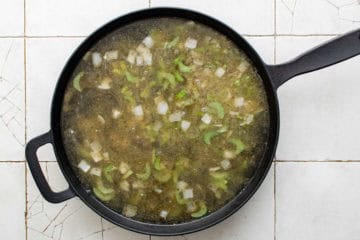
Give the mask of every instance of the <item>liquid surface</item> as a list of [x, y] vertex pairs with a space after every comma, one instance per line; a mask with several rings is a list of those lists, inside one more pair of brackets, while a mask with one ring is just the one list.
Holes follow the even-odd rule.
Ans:
[[234, 44], [221, 34], [201, 24], [173, 18], [161, 18], [137, 22], [122, 28], [100, 40], [84, 57], [77, 67], [67, 88], [64, 99], [61, 124], [65, 149], [74, 169], [84, 186], [92, 190], [93, 194], [107, 205], [126, 216], [146, 222], [177, 223], [202, 217], [220, 208], [247, 185], [265, 151], [269, 125], [268, 105], [262, 82], [246, 56]]

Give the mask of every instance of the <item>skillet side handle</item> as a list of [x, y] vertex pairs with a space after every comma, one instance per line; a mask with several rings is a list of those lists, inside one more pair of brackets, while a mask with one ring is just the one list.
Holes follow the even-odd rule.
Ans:
[[46, 200], [52, 203], [59, 203], [69, 199], [75, 196], [74, 192], [69, 188], [66, 190], [59, 192], [53, 192], [50, 187], [41, 169], [39, 161], [37, 155], [37, 150], [42, 146], [46, 144], [51, 143], [52, 145], [52, 135], [50, 131], [33, 139], [27, 143], [25, 151], [26, 158], [31, 172], [36, 184], [42, 195]]
[[294, 59], [288, 62], [282, 64], [276, 65], [268, 65], [267, 69], [270, 76], [272, 80], [273, 84], [276, 89], [284, 83], [290, 79], [298, 75], [321, 69], [348, 59], [360, 54], [360, 29], [358, 29], [331, 40], [308, 51]]

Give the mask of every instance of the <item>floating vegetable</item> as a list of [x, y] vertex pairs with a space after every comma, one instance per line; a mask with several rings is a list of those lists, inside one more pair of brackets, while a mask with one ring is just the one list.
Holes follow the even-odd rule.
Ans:
[[73, 86], [77, 91], [81, 92], [82, 90], [81, 86], [80, 85], [80, 81], [84, 75], [84, 72], [82, 71], [80, 72], [74, 77], [73, 82]]

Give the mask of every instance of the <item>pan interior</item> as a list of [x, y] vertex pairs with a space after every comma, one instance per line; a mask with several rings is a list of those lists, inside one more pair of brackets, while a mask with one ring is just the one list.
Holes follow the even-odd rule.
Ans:
[[260, 77], [245, 54], [223, 35], [199, 23], [175, 18], [157, 18], [130, 24], [106, 36], [87, 52], [75, 70], [66, 91], [62, 111], [62, 130], [65, 149], [73, 167], [84, 186], [89, 187], [96, 197], [113, 209], [129, 217], [148, 222], [178, 223], [201, 217], [220, 208], [246, 186], [251, 179], [266, 148], [269, 125], [269, 117], [265, 92]]

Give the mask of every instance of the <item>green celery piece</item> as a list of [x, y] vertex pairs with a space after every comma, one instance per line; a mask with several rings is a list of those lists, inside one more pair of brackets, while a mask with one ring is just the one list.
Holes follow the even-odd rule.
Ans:
[[224, 111], [224, 109], [221, 103], [219, 102], [210, 102], [212, 103], [208, 103], [210, 104], [208, 105], [211, 111], [211, 112], [215, 112], [220, 119], [223, 119], [225, 114]]
[[97, 179], [96, 184], [96, 188], [102, 193], [106, 195], [107, 194], [109, 194], [114, 193], [114, 189], [105, 187], [102, 181], [100, 180], [102, 179]]
[[132, 175], [133, 173], [133, 171], [132, 170], [128, 170], [123, 176], [122, 179], [126, 179]]
[[177, 37], [175, 37], [172, 41], [168, 42], [165, 44], [165, 48], [168, 48], [169, 49], [175, 46], [176, 46], [177, 42], [178, 44], [179, 39], [178, 35]]
[[104, 193], [96, 187], [93, 188], [93, 193], [94, 193], [96, 197], [105, 202], [112, 200], [115, 196], [115, 192], [114, 192], [107, 194]]
[[235, 153], [236, 155], [240, 154], [245, 148], [245, 144], [239, 139], [233, 138], [229, 140], [229, 142], [236, 146]]
[[175, 76], [173, 74], [166, 72], [164, 72], [160, 71], [159, 73], [158, 71], [157, 78], [161, 81], [165, 80], [170, 84], [171, 88], [175, 88], [176, 84], [177, 84], [176, 81]]
[[219, 133], [219, 132], [215, 130], [211, 130], [211, 131], [205, 133], [203, 137], [204, 142], [208, 145], [212, 144], [211, 143], [212, 138], [213, 138], [218, 135], [222, 133]]
[[227, 186], [228, 180], [227, 180], [229, 177], [229, 173], [227, 172], [211, 172], [210, 175], [212, 178], [212, 180], [211, 181], [214, 186], [225, 191], [227, 191]]
[[155, 171], [153, 177], [154, 175], [154, 178], [158, 181], [162, 183], [166, 182], [170, 180], [172, 176], [171, 171], [167, 169], [163, 169], [159, 171]]
[[187, 91], [184, 89], [183, 89], [177, 93], [175, 97], [176, 99], [180, 99], [184, 98], [187, 94]]
[[178, 72], [177, 71], [174, 73], [175, 79], [179, 82], [183, 82], [184, 80], [183, 76]]
[[84, 72], [82, 71], [80, 72], [74, 77], [73, 82], [73, 86], [77, 91], [81, 92], [82, 90], [80, 85], [80, 81], [84, 75]]
[[187, 200], [182, 197], [180, 191], [176, 191], [175, 195], [177, 203], [181, 205], [183, 205], [187, 203]]
[[205, 203], [204, 201], [200, 201], [199, 203], [199, 207], [200, 209], [198, 211], [191, 214], [192, 217], [197, 218], [204, 216], [207, 212], [207, 208]]
[[139, 82], [139, 78], [135, 76], [128, 71], [125, 71], [125, 76], [127, 80], [128, 81], [132, 83], [137, 83]]
[[146, 163], [144, 172], [142, 173], [140, 173], [136, 174], [137, 178], [138, 178], [142, 180], [146, 180], [150, 177], [151, 173], [151, 171], [150, 164], [148, 163]]
[[157, 170], [161, 170], [165, 168], [164, 164], [162, 162], [161, 164], [161, 159], [159, 157], [155, 157], [154, 162], [154, 168]]
[[121, 90], [121, 92], [125, 100], [126, 100], [130, 103], [133, 104], [135, 103], [135, 99], [134, 99], [132, 91], [126, 86], [124, 86]]
[[111, 183], [113, 183], [113, 179], [111, 173], [117, 169], [113, 164], [110, 164], [108, 165], [103, 168], [103, 172], [105, 179]]
[[192, 71], [191, 67], [185, 65], [182, 61], [182, 57], [181, 56], [177, 57], [174, 61], [174, 64], [178, 66], [179, 71], [182, 72], [187, 73]]
[[229, 172], [211, 172], [210, 175], [215, 179], [225, 179], [229, 178]]

